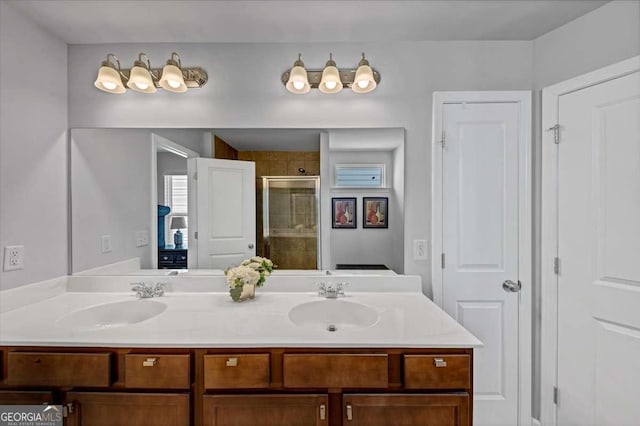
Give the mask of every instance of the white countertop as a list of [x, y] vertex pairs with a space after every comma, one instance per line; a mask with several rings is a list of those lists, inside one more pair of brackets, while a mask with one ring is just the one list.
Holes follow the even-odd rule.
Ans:
[[[289, 320], [288, 313], [295, 306], [305, 302], [321, 300], [332, 304], [336, 299], [323, 299], [313, 290], [316, 284], [308, 277], [271, 277], [264, 288], [258, 290], [255, 300], [239, 303], [232, 302], [225, 288], [224, 277], [156, 277], [169, 285], [165, 295], [157, 298], [137, 300], [135, 295], [128, 290], [129, 284], [141, 277], [66, 277], [63, 283], [49, 284], [40, 299], [33, 295], [39, 288], [11, 290], [0, 293], [5, 308], [0, 315], [0, 345], [7, 346], [151, 347], [158, 348], [181, 347], [239, 348], [250, 347], [311, 347], [370, 348], [374, 347], [419, 348], [466, 348], [482, 346], [481, 342], [421, 293], [419, 277], [396, 276], [392, 277], [350, 277], [351, 284], [347, 289], [347, 296], [336, 300], [360, 303], [375, 309], [380, 319], [372, 326], [361, 328], [346, 325], [333, 332], [328, 332], [325, 325], [297, 325]], [[150, 300], [167, 304], [166, 310], [157, 316], [135, 324], [94, 330], [84, 330], [81, 324], [76, 327], [63, 326], [57, 321], [68, 313], [95, 305], [133, 300], [142, 305]]]

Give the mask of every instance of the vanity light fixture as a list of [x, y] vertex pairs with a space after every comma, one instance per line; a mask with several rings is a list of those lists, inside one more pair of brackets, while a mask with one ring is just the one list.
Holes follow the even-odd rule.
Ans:
[[374, 73], [368, 62], [369, 61], [365, 59], [365, 55], [363, 51], [362, 58], [356, 71], [354, 83], [352, 85], [352, 90], [357, 93], [367, 93], [375, 89], [377, 85], [377, 83], [374, 77]]
[[[130, 76], [126, 86], [133, 90], [142, 93], [155, 93], [156, 89], [151, 72], [150, 73], [151, 67], [148, 56], [144, 53], [140, 53], [138, 60], [134, 62], [134, 65], [130, 72]], [[143, 57], [146, 58], [146, 65], [143, 59]]]
[[322, 77], [318, 88], [321, 92], [330, 94], [339, 92], [343, 89], [343, 84], [340, 78], [339, 70], [337, 69], [335, 61], [333, 61], [332, 57], [332, 53], [330, 53], [329, 58], [322, 73]]
[[108, 54], [106, 60], [102, 62], [97, 78], [94, 83], [97, 88], [105, 92], [118, 94], [125, 93], [127, 87], [135, 91], [143, 93], [155, 93], [157, 88], [162, 88], [168, 91], [179, 93], [184, 92], [191, 88], [198, 88], [204, 86], [208, 80], [208, 74], [200, 67], [182, 67], [180, 56], [173, 51], [164, 68], [151, 68], [150, 60], [145, 53], [141, 53], [131, 69], [121, 69], [119, 60], [114, 54]]
[[321, 92], [331, 94], [340, 92], [344, 88], [350, 88], [357, 93], [367, 93], [375, 89], [380, 81], [380, 74], [376, 70], [372, 69], [363, 52], [362, 57], [357, 68], [351, 69], [338, 69], [331, 53], [325, 67], [321, 70], [306, 70], [299, 54], [298, 59], [290, 70], [284, 72], [281, 77], [281, 81], [290, 92], [297, 94], [304, 94], [309, 92], [313, 88], [318, 88]]
[[297, 94], [304, 94], [309, 92], [311, 88], [308, 79], [307, 72], [304, 67], [304, 64], [301, 60], [301, 54], [298, 54], [298, 58], [291, 69], [288, 73], [288, 77], [285, 83], [286, 88], [292, 93]]
[[172, 52], [171, 57], [167, 62], [163, 69], [159, 84], [164, 89], [173, 92], [179, 93], [187, 91], [187, 87], [185, 83], [181, 66], [181, 61], [179, 56], [176, 52]]
[[[118, 58], [112, 54], [108, 54], [106, 60], [102, 62], [96, 81], [94, 83], [95, 87], [106, 92], [120, 94], [126, 91], [121, 78], [120, 64]], [[115, 60], [115, 64], [111, 59]]]

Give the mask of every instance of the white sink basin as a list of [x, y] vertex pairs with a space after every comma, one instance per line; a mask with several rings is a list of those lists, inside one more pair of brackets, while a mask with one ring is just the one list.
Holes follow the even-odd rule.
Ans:
[[76, 330], [94, 330], [125, 326], [141, 322], [154, 317], [160, 314], [166, 310], [167, 305], [161, 302], [146, 300], [135, 300], [102, 304], [74, 311], [61, 317], [56, 322], [58, 326]]
[[379, 316], [374, 308], [359, 303], [332, 299], [326, 299], [301, 304], [294, 307], [289, 311], [289, 319], [295, 324], [300, 326], [309, 325], [315, 325], [322, 326], [329, 331], [337, 331], [344, 327], [351, 328], [357, 327], [362, 328], [369, 327], [378, 322]]

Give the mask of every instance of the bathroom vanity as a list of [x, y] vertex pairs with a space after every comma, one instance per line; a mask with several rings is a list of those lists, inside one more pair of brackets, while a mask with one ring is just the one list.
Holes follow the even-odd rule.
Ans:
[[[229, 426], [234, 425], [367, 425], [472, 425], [473, 348], [482, 344], [419, 292], [419, 278], [398, 276], [384, 279], [385, 285], [373, 283], [371, 277], [352, 276], [344, 299], [322, 299], [313, 290], [314, 280], [282, 276], [251, 301], [235, 305], [224, 291], [198, 291], [204, 284], [210, 290], [212, 277], [171, 277], [166, 296], [139, 300], [127, 292], [127, 277], [70, 277], [60, 290], [49, 289], [50, 297], [35, 302], [24, 295], [16, 298], [27, 302], [6, 305], [0, 317], [1, 362], [0, 403], [63, 403], [67, 425]], [[288, 291], [295, 281], [298, 291]]]

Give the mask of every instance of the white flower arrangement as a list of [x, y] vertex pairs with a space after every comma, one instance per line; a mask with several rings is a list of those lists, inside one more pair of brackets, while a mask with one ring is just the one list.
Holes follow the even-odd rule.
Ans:
[[239, 266], [230, 268], [225, 271], [226, 278], [230, 289], [230, 295], [234, 301], [239, 301], [243, 290], [244, 285], [250, 285], [258, 287], [262, 287], [267, 278], [271, 273], [274, 267], [273, 262], [266, 258], [257, 256], [244, 260]]

